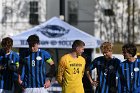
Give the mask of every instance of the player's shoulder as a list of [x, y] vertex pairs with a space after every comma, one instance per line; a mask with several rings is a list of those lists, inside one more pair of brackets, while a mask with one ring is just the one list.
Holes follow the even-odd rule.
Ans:
[[70, 56], [70, 54], [65, 54], [60, 58], [63, 59], [71, 57]]
[[139, 64], [140, 62], [140, 58], [138, 58], [136, 59]]
[[16, 56], [20, 56], [19, 55], [17, 52], [11, 51], [12, 54]]
[[112, 59], [116, 62], [121, 62], [121, 60], [120, 59], [113, 56]]
[[96, 61], [103, 60], [104, 58], [104, 56], [100, 56], [98, 57], [97, 57], [93, 60]]
[[44, 54], [49, 54], [49, 52], [45, 50], [41, 49], [38, 49], [38, 52], [40, 52]]
[[38, 49], [38, 52], [42, 52], [43, 53], [48, 52], [42, 49]]
[[124, 61], [120, 63], [122, 64], [128, 63], [128, 60], [124, 60]]
[[77, 57], [85, 60], [86, 59], [82, 56], [79, 56]]
[[69, 57], [70, 59], [69, 54], [64, 54], [66, 55], [61, 56], [59, 63], [66, 63], [69, 59]]
[[96, 58], [92, 60], [92, 63], [99, 64], [97, 63], [104, 62], [104, 56], [98, 56], [100, 57], [96, 57]]

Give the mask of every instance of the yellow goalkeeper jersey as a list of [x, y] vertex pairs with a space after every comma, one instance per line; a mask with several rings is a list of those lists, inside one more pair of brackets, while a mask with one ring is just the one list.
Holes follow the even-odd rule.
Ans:
[[82, 78], [84, 73], [85, 67], [85, 63], [86, 63], [84, 58], [82, 56], [78, 56], [78, 58], [74, 58], [69, 54], [67, 54], [63, 56], [60, 61], [58, 67], [58, 71], [57, 78], [58, 82], [62, 87], [62, 93], [84, 93], [83, 83], [82, 82]]

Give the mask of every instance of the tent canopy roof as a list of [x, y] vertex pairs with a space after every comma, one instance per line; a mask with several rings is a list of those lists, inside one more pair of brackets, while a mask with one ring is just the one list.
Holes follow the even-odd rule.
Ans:
[[100, 46], [101, 42], [101, 40], [86, 33], [85, 32], [78, 29], [72, 26], [56, 17], [54, 17], [52, 18], [46, 22], [43, 23], [25, 31], [15, 36], [12, 36], [12, 38], [14, 42], [13, 47], [24, 48], [28, 47], [28, 44], [26, 40], [27, 40], [28, 36], [35, 34], [39, 36], [40, 40], [40, 48], [71, 48], [71, 46], [74, 40], [80, 40], [84, 41], [86, 45], [85, 44], [85, 48], [96, 48]]

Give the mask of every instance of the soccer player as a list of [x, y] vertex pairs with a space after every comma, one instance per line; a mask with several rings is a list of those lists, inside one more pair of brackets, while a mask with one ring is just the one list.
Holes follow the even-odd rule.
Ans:
[[[119, 72], [119, 68], [120, 60], [112, 56], [112, 44], [109, 42], [104, 42], [103, 44], [102, 42], [101, 48], [100, 46], [103, 56], [98, 57], [94, 59], [88, 67], [86, 71], [87, 75], [87, 76], [89, 79], [92, 86], [96, 86], [96, 93], [117, 93], [116, 78], [118, 74], [117, 73]], [[94, 81], [92, 78], [90, 73], [95, 67], [97, 70], [97, 81]]]
[[13, 88], [14, 86], [14, 82], [16, 82], [17, 78], [17, 70], [19, 66], [19, 57], [17, 53], [12, 51], [12, 49], [11, 51], [13, 45], [13, 41], [10, 37], [6, 37], [4, 38], [3, 38], [1, 43], [2, 49], [0, 49], [0, 93], [12, 93], [14, 92]]
[[72, 51], [70, 53], [66, 54], [65, 55], [61, 57], [58, 67], [58, 71], [57, 78], [58, 82], [62, 87], [62, 93], [84, 93], [83, 83], [82, 82], [82, 78], [84, 73], [85, 67], [85, 59], [80, 55], [84, 52], [84, 48], [85, 44], [83, 41], [79, 40], [75, 40], [72, 45]]
[[[128, 86], [123, 86], [120, 82], [119, 87], [119, 93], [140, 93], [140, 60], [139, 58], [135, 58], [135, 57], [137, 50], [136, 46], [133, 44], [127, 44], [123, 45], [122, 49], [122, 53], [124, 57], [124, 59], [126, 59], [125, 61], [121, 63], [121, 66], [122, 72], [124, 76], [124, 80], [127, 81], [126, 84]], [[128, 92], [123, 92], [126, 91]]]
[[[47, 92], [46, 88], [50, 87], [51, 82], [51, 78], [55, 75], [55, 66], [50, 54], [46, 51], [41, 49], [39, 49], [39, 43], [40, 41], [38, 36], [36, 35], [30, 35], [27, 40], [27, 41], [29, 45], [29, 49], [28, 49], [22, 53], [20, 55], [20, 62], [19, 73], [19, 77], [18, 77], [20, 85], [22, 86], [24, 90], [23, 92], [26, 93], [47, 93]], [[44, 71], [45, 68], [46, 70], [46, 64], [47, 62], [50, 66], [50, 70], [48, 71]], [[46, 72], [50, 72], [48, 73], [46, 75]]]

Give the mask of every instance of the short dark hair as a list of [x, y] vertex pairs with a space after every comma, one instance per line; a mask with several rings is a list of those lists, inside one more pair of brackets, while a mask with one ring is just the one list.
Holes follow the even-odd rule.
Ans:
[[85, 43], [83, 41], [79, 40], [75, 40], [72, 45], [72, 49], [75, 50], [76, 50], [77, 47], [81, 46], [85, 46]]
[[137, 50], [136, 45], [132, 43], [130, 43], [123, 45], [122, 50], [123, 51], [125, 51], [130, 54], [134, 57], [136, 54]]
[[2, 47], [11, 48], [13, 45], [13, 41], [10, 37], [6, 37], [2, 39], [1, 45]]
[[34, 46], [34, 44], [39, 44], [39, 37], [38, 36], [34, 34], [35, 35], [30, 35], [27, 40], [27, 41], [29, 45], [30, 46]]

